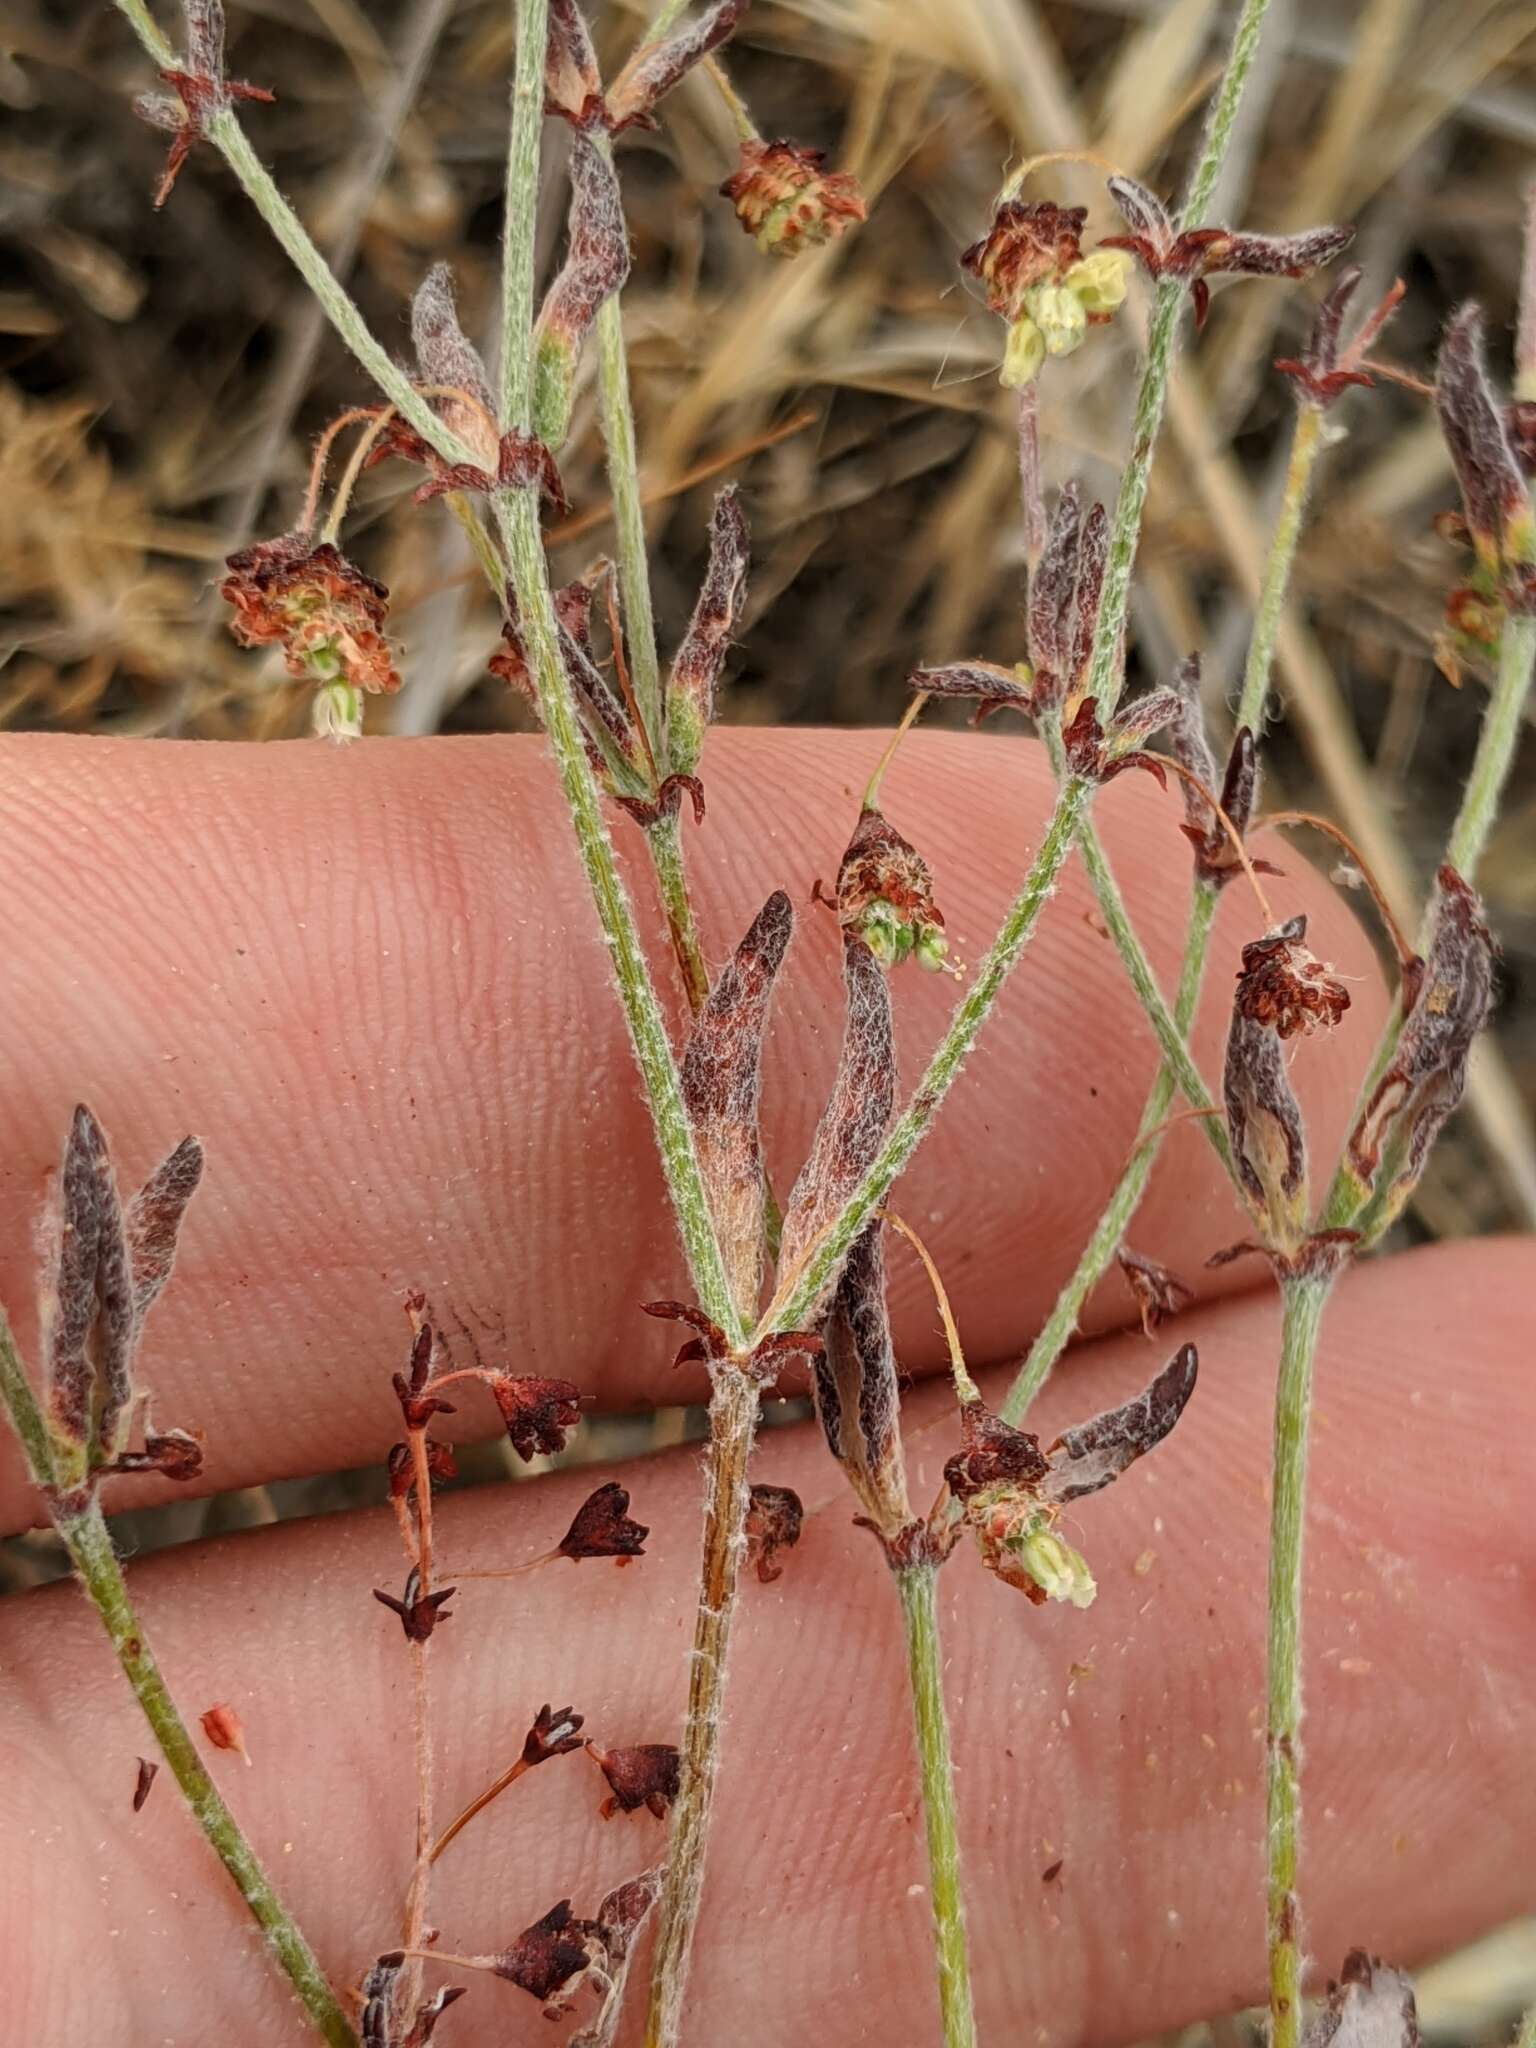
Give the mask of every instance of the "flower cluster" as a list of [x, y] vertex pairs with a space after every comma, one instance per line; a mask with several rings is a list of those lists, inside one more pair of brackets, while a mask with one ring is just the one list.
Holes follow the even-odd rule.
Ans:
[[289, 676], [321, 686], [316, 706], [316, 727], [335, 737], [349, 737], [361, 730], [361, 694], [398, 691], [401, 682], [384, 629], [388, 607], [388, 587], [363, 573], [329, 542], [316, 543], [308, 534], [296, 532], [247, 547], [228, 557], [221, 595], [235, 608], [229, 629], [242, 646], [280, 644]]
[[985, 285], [988, 307], [1009, 323], [1000, 381], [1012, 389], [1032, 384], [1047, 356], [1069, 355], [1081, 345], [1090, 326], [1104, 324], [1124, 300], [1129, 261], [1121, 251], [1107, 245], [1084, 256], [1080, 245], [1087, 209], [1008, 199], [998, 204], [988, 233], [961, 253], [961, 265]]
[[866, 205], [854, 175], [824, 170], [825, 153], [786, 141], [751, 138], [743, 142], [739, 167], [720, 187], [721, 195], [731, 200], [741, 226], [763, 252], [790, 258], [807, 248], [823, 246], [866, 218]]

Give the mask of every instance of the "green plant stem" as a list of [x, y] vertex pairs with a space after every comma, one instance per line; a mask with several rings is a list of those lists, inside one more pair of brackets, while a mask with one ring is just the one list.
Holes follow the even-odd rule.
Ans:
[[52, 1523], [65, 1546], [83, 1592], [96, 1611], [161, 1752], [200, 1829], [237, 1888], [316, 2031], [334, 2048], [358, 2048], [357, 2036], [310, 1947], [278, 1895], [211, 1778], [172, 1699], [131, 1599], [104, 1519], [93, 1492], [58, 1494], [54, 1488], [54, 1465], [47, 1424], [21, 1364], [7, 1320], [0, 1311], [0, 1396], [25, 1455], [31, 1477], [47, 1502]]
[[[1131, 577], [1141, 530], [1154, 450], [1164, 411], [1186, 286], [1178, 279], [1162, 279], [1156, 286], [1136, 402], [1131, 451], [1122, 475], [1110, 536], [1104, 580], [1087, 679], [1087, 689], [1106, 713], [1114, 705], [1123, 681], [1122, 640], [1126, 624]], [[1179, 224], [1184, 230], [1202, 225], [1229, 143], [1238, 108], [1257, 48], [1269, 0], [1245, 0], [1207, 125]]]
[[[663, 727], [660, 678], [634, 420], [620, 293], [614, 293], [600, 306], [596, 323], [599, 363], [599, 412], [613, 502], [619, 579], [634, 692], [652, 749], [660, 751]], [[612, 139], [602, 135], [596, 145], [612, 161]]]
[[[1473, 765], [1443, 857], [1472, 886], [1493, 827], [1521, 734], [1536, 661], [1536, 618], [1510, 618], [1505, 624], [1494, 686], [1487, 705]], [[1324, 1206], [1323, 1227], [1352, 1226], [1371, 1195], [1351, 1171], [1346, 1151], [1336, 1171]], [[1388, 1019], [1357, 1098], [1354, 1123], [1391, 1060], [1405, 1020], [1399, 1003]], [[1421, 923], [1417, 944], [1421, 953], [1429, 944], [1432, 900]]]
[[673, 947], [692, 1013], [697, 1014], [709, 994], [710, 978], [701, 947], [693, 905], [687, 883], [681, 845], [680, 817], [664, 817], [646, 829], [645, 837], [655, 873]]
[[1261, 738], [1277, 636], [1318, 455], [1325, 443], [1323, 410], [1307, 403], [1298, 407], [1277, 520], [1271, 536], [1251, 637], [1236, 722]]
[[974, 2048], [976, 2037], [968, 1960], [952, 1756], [942, 1684], [942, 1662], [936, 1601], [936, 1568], [931, 1564], [899, 1568], [895, 1578], [905, 1626], [905, 1642], [926, 1832], [943, 2048]]
[[547, 0], [515, 0], [516, 37], [504, 203], [502, 273], [501, 401], [504, 420], [510, 427], [531, 431], [533, 376], [532, 334], [540, 144], [544, 119], [544, 79], [548, 11]]
[[1272, 1496], [1268, 1587], [1267, 1772], [1267, 1925], [1269, 1968], [1270, 2048], [1297, 2048], [1300, 2024], [1301, 1937], [1296, 1886], [1300, 1822], [1299, 1739], [1302, 1714], [1301, 1637], [1304, 1506], [1314, 1361], [1320, 1324], [1330, 1289], [1328, 1281], [1287, 1279], [1282, 1284], [1283, 1325], [1274, 1417]]
[[[1017, 1427], [1074, 1334], [1084, 1304], [1115, 1256], [1150, 1178], [1161, 1141], [1161, 1127], [1168, 1114], [1177, 1085], [1170, 1067], [1162, 1066], [1144, 1107], [1132, 1155], [1072, 1274], [1064, 1286], [1015, 1377], [1001, 1411], [1005, 1420]], [[1187, 1035], [1198, 1000], [1217, 893], [1208, 883], [1197, 882], [1192, 897], [1181, 976], [1172, 1017], [1181, 1034]]]
[[683, 2001], [702, 1891], [708, 1835], [716, 1780], [725, 1668], [741, 1564], [745, 1549], [744, 1525], [749, 1496], [747, 1470], [759, 1412], [760, 1388], [750, 1373], [728, 1366], [715, 1370], [710, 1408], [710, 1438], [699, 1599], [693, 1643], [678, 1795], [673, 1811], [644, 2038], [646, 2048], [673, 2048], [679, 2038]]

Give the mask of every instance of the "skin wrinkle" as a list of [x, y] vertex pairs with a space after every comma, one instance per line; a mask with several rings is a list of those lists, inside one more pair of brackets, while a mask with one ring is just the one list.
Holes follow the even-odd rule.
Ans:
[[[1094, 1610], [1031, 1609], [958, 1556], [942, 1586], [983, 2027], [1023, 2039], [1094, 2044], [1165, 2029], [1254, 1994], [1262, 1966], [1258, 1870], [1263, 1531], [1245, 1496], [1266, 1459], [1274, 1303], [1257, 1300], [1194, 1311], [1185, 1321], [1206, 1368], [1187, 1417], [1155, 1458], [1081, 1512], [1081, 1533], [1102, 1583]], [[1316, 1493], [1336, 1511], [1309, 1544], [1309, 1949], [1330, 1969], [1353, 1941], [1410, 1963], [1519, 1908], [1536, 1795], [1527, 1766], [1536, 1719], [1526, 1686], [1534, 1558], [1521, 1473], [1536, 1409], [1528, 1373], [1536, 1314], [1522, 1287], [1528, 1244], [1439, 1247], [1347, 1277], [1325, 1330], [1319, 1380], [1332, 1420], [1316, 1442]], [[931, 1999], [897, 1618], [866, 1536], [835, 1508], [815, 1520], [776, 1587], [749, 1587], [736, 1668], [716, 1857], [696, 1980], [698, 2039], [727, 2040], [748, 2010], [765, 2045], [818, 2037], [833, 1998], [848, 2048], [906, 2040]], [[0, 1615], [0, 1867], [71, 1907], [45, 1918], [10, 1991], [25, 2038], [60, 2039], [60, 2004], [90, 1987], [77, 2022], [106, 2048], [160, 2036], [284, 2039], [280, 1989], [164, 1786], [136, 1820], [128, 1811], [141, 1732], [85, 1610], [65, 1588], [7, 1603]], [[365, 1899], [387, 1939], [409, 1835], [407, 1691], [397, 1634], [365, 1594], [399, 1572], [398, 1536], [382, 1511], [260, 1531], [147, 1562], [135, 1572], [148, 1624], [188, 1705], [229, 1697], [247, 1722], [256, 1768], [214, 1762], [336, 1970], [357, 1968]], [[678, 1714], [696, 1508], [696, 1462], [682, 1453], [627, 1473], [656, 1535], [635, 1566], [562, 1568], [463, 1594], [443, 1644], [442, 1749], [464, 1787], [479, 1779], [466, 1738], [498, 1724], [512, 1743], [540, 1698], [571, 1699], [601, 1740], [662, 1739]], [[596, 1776], [580, 1757], [550, 1764], [471, 1832], [445, 1863], [437, 1916], [454, 1946], [495, 1947], [568, 1889], [583, 1898], [639, 1865], [660, 1839], [649, 1818], [598, 1823]], [[593, 1474], [450, 1499], [441, 1509], [445, 1564], [527, 1552], [560, 1527]], [[1118, 1397], [1143, 1374], [1151, 1346], [1128, 1336], [1086, 1350], [1074, 1381], [1047, 1390], [1046, 1429]], [[479, 1979], [460, 2010], [463, 2048], [509, 2048], [547, 2038], [534, 2006]], [[812, 1430], [795, 1428], [764, 1441], [761, 1476], [809, 1488], [826, 1461]], [[1460, 1401], [1403, 1398], [1405, 1355], [1455, 1343]], [[1378, 1583], [1368, 1552], [1385, 1529], [1403, 1550], [1406, 1605], [1345, 1599]], [[1495, 1715], [1464, 1673], [1480, 1662], [1508, 1693]], [[1480, 1501], [1476, 1548], [1462, 1542], [1468, 1490]], [[1339, 1649], [1371, 1661], [1369, 1677], [1340, 1673]], [[933, 1384], [912, 1397], [925, 1416], [946, 1404]], [[1061, 1879], [1041, 1889], [1038, 1871], [1063, 1855]], [[1067, 1695], [1070, 1662], [1095, 1666]]]
[[[190, 1128], [209, 1144], [209, 1180], [189, 1218], [179, 1276], [148, 1327], [144, 1365], [164, 1414], [208, 1431], [211, 1485], [246, 1484], [262, 1447], [268, 1477], [381, 1456], [395, 1424], [376, 1387], [400, 1343], [399, 1293], [419, 1283], [477, 1327], [503, 1328], [523, 1369], [558, 1371], [609, 1404], [698, 1395], [633, 1305], [685, 1288], [600, 942], [536, 740], [222, 748], [23, 736], [0, 741], [17, 798], [0, 821], [19, 977], [0, 991], [0, 1024], [26, 1078], [0, 1162], [0, 1292], [32, 1348], [31, 1225], [73, 1100], [90, 1097], [131, 1173]], [[1110, 948], [1083, 925], [1087, 885], [1071, 873], [940, 1124], [902, 1182], [901, 1205], [929, 1234], [978, 1357], [1007, 1356], [1037, 1325], [1124, 1155], [1157, 1056]], [[811, 880], [833, 875], [880, 735], [719, 731], [711, 740], [709, 822], [687, 838], [711, 958], [735, 944], [772, 880], [789, 888], [799, 920], [768, 1041], [764, 1095], [767, 1153], [782, 1191], [802, 1160], [835, 1063], [842, 1019], [834, 920], [809, 902]], [[904, 747], [885, 786], [891, 814], [930, 853], [954, 928], [983, 939], [1002, 910], [1047, 809], [1049, 775], [1033, 742], [930, 733]], [[1182, 932], [1187, 865], [1175, 801], [1124, 780], [1105, 795], [1102, 823], [1161, 970], [1171, 974]], [[1243, 1230], [1198, 1132], [1175, 1129], [1134, 1240], [1196, 1281], [1204, 1255]], [[1377, 1009], [1365, 939], [1331, 897], [1314, 921], [1316, 948], [1362, 979], [1344, 1033], [1297, 1064], [1320, 1150], [1343, 1121]], [[894, 984], [902, 1074], [911, 1085], [953, 1002], [953, 984], [906, 970]], [[1207, 1075], [1218, 1072], [1231, 956], [1252, 927], [1239, 889], [1228, 891], [1197, 1051]], [[922, 1275], [898, 1259], [892, 1303], [906, 1362], [930, 1370], [943, 1358]], [[614, 821], [635, 899], [654, 909], [638, 837]], [[0, 1452], [0, 1519], [14, 1522], [25, 1504], [11, 1451]], [[82, 855], [91, 847], [132, 883], [132, 919]], [[1125, 1322], [1132, 1304], [1115, 1276], [1088, 1322]], [[1277, 914], [1318, 888], [1297, 862], [1294, 882], [1276, 884]], [[487, 1434], [490, 1412], [466, 1401], [463, 1428]], [[61, 874], [70, 876], [68, 947], [60, 930]], [[1263, 1276], [1237, 1267], [1218, 1284], [1251, 1287]]]

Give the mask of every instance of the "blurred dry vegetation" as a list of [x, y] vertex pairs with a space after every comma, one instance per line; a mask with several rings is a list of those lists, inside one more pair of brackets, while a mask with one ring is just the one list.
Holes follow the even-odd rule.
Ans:
[[[1034, 153], [1085, 150], [1168, 191], [1177, 186], [1229, 24], [1221, 0], [759, 0], [729, 47], [730, 70], [765, 133], [823, 146], [870, 194], [868, 225], [794, 265], [759, 256], [716, 191], [736, 159], [731, 126], [707, 74], [699, 71], [620, 152], [635, 258], [625, 297], [664, 646], [682, 627], [701, 568], [710, 495], [726, 475], [743, 481], [755, 541], [751, 605], [723, 715], [744, 722], [890, 723], [916, 661], [1023, 653], [1013, 411], [994, 374], [1002, 336], [956, 268], [1009, 164]], [[8, 0], [0, 79], [0, 728], [275, 739], [307, 731], [308, 694], [228, 639], [215, 586], [227, 551], [292, 523], [314, 435], [332, 414], [372, 396], [212, 152], [197, 151], [163, 213], [151, 208], [165, 141], [130, 112], [149, 67], [107, 0]], [[1398, 274], [1409, 295], [1379, 354], [1423, 377], [1447, 310], [1469, 294], [1486, 304], [1496, 365], [1513, 324], [1524, 189], [1536, 168], [1536, 0], [1276, 0], [1215, 216], [1270, 230], [1350, 219], [1371, 300]], [[259, 0], [230, 14], [230, 71], [277, 91], [246, 128], [387, 344], [406, 354], [408, 298], [431, 260], [452, 261], [466, 328], [492, 347], [511, 22], [506, 0]], [[1428, 406], [1411, 389], [1386, 384], [1349, 404], [1300, 553], [1278, 673], [1288, 717], [1273, 739], [1268, 799], [1322, 808], [1351, 829], [1401, 910], [1427, 879], [1472, 752], [1483, 684], [1450, 689], [1430, 648], [1456, 560], [1430, 523], [1455, 494]], [[1257, 284], [1228, 290], [1185, 359], [1155, 475], [1139, 574], [1133, 658], [1148, 674], [1201, 646], [1214, 707], [1233, 691], [1292, 414], [1288, 388], [1267, 367], [1302, 338], [1308, 289]], [[1482, 879], [1506, 950], [1498, 1028], [1470, 1108], [1435, 1155], [1411, 1228], [1441, 1235], [1536, 1222], [1536, 747], [1528, 744]], [[413, 473], [396, 464], [368, 475], [349, 526], [349, 552], [390, 584], [407, 685], [368, 711], [380, 731], [490, 731], [523, 723], [520, 704], [485, 672], [498, 620], [457, 526], [441, 506], [412, 510]], [[1048, 481], [1076, 473], [1107, 497], [1125, 441], [1135, 334], [1119, 321], [1044, 375], [1042, 413]], [[1447, 2041], [1494, 2039], [1532, 1973], [1532, 1935], [1513, 1932], [1424, 1985], [1430, 2032]], [[378, 1496], [379, 1476], [358, 1474], [123, 1518], [128, 1542], [152, 1544]], [[573, 513], [549, 534], [558, 578], [574, 577], [610, 544], [607, 495], [589, 391], [561, 462]], [[1113, 230], [1099, 169], [1060, 164], [1037, 174], [1031, 193], [1089, 205], [1092, 233]], [[6, 1546], [0, 1588], [53, 1574], [44, 1538]], [[675, 1416], [607, 1426], [606, 1457], [688, 1428]], [[613, 4], [592, 10], [605, 59], [628, 49], [642, 14]], [[552, 180], [540, 226], [545, 261], [557, 251], [565, 195]]]

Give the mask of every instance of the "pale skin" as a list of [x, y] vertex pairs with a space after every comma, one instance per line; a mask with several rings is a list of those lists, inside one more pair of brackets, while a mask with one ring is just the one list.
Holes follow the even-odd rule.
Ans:
[[[142, 1358], [160, 1420], [207, 1431], [210, 1489], [365, 1464], [400, 1433], [387, 1377], [404, 1359], [403, 1289], [420, 1283], [495, 1363], [573, 1378], [605, 1409], [697, 1396], [637, 1302], [686, 1290], [600, 945], [534, 741], [244, 748], [12, 738], [4, 743], [7, 946], [0, 1289], [31, 1352], [32, 1227], [71, 1103], [93, 1103], [128, 1178], [194, 1129], [211, 1163]], [[1133, 1393], [1184, 1336], [1201, 1346], [1201, 1386], [1171, 1442], [1070, 1524], [1102, 1587], [1093, 1610], [1033, 1609], [959, 1552], [941, 1582], [983, 2038], [1112, 2044], [1256, 1997], [1263, 1973], [1260, 1839], [1264, 1496], [1277, 1306], [1257, 1267], [1206, 1278], [1202, 1258], [1243, 1231], [1199, 1133], [1174, 1132], [1131, 1242], [1201, 1285], [1207, 1299], [1150, 1347], [1138, 1332], [1080, 1346], [1042, 1401], [1045, 1430]], [[1536, 1417], [1530, 1245], [1451, 1245], [1363, 1268], [1338, 1293], [1320, 1352], [1309, 1558], [1306, 1913], [1309, 1950], [1326, 1970], [1354, 1943], [1411, 1963], [1521, 1910], [1535, 1805], [1527, 1449]], [[798, 1428], [763, 1439], [756, 1474], [802, 1492], [807, 1532], [775, 1586], [748, 1585], [736, 1654], [711, 1881], [693, 1983], [693, 2040], [913, 2044], [933, 2036], [925, 1902], [895, 1604], [818, 1435]], [[20, 2039], [142, 2043], [305, 2038], [249, 1924], [162, 1777], [140, 1816], [129, 1809], [145, 1735], [85, 1606], [62, 1588], [0, 1608], [0, 1879], [9, 2025]], [[367, 1596], [404, 1578], [393, 1520], [362, 1513], [182, 1549], [130, 1568], [145, 1618], [185, 1709], [235, 1704], [255, 1761], [215, 1757], [220, 1779], [339, 1983], [393, 1937], [412, 1838], [408, 1668], [396, 1622]], [[984, 1387], [997, 1397], [1120, 1167], [1155, 1055], [1074, 871], [897, 1200], [935, 1252]], [[653, 1532], [645, 1558], [466, 1585], [434, 1651], [445, 1814], [505, 1767], [540, 1702], [572, 1703], [607, 1744], [675, 1736], [691, 1613], [700, 1482], [691, 1453], [449, 1500], [437, 1523], [443, 1574], [544, 1551], [592, 1484], [619, 1476]], [[799, 918], [767, 1065], [768, 1144], [781, 1185], [794, 1174], [836, 1058], [835, 946], [809, 885], [833, 873], [878, 736], [719, 733], [705, 762], [711, 816], [691, 845], [706, 944], [717, 962], [776, 884], [788, 888]], [[493, 1950], [567, 1893], [580, 1911], [663, 1848], [649, 1815], [600, 1822], [601, 1777], [579, 1754], [544, 1765], [462, 1835], [436, 1872], [432, 1916], [453, 1949]], [[919, 737], [886, 783], [890, 816], [930, 857], [960, 958], [979, 953], [1040, 828], [1048, 777], [1030, 745]], [[1337, 1038], [1303, 1047], [1294, 1066], [1323, 1176], [1384, 1002], [1351, 915], [1287, 848], [1274, 911], [1313, 910], [1312, 943], [1352, 979], [1357, 1004]], [[1124, 777], [1099, 807], [1108, 847], [1159, 972], [1172, 973], [1188, 882], [1177, 800]], [[482, 1978], [442, 2026], [454, 2048], [556, 2038], [522, 1992]], [[1261, 922], [1235, 886], [1224, 901], [1196, 1057], [1215, 1078], [1235, 949]], [[907, 1403], [915, 1497], [927, 1499], [952, 1438], [949, 1399], [934, 1380]], [[948, 1008], [948, 988], [906, 967], [894, 986], [908, 1082]], [[903, 1360], [927, 1373], [942, 1357], [927, 1284], [892, 1250]], [[0, 1518], [24, 1527], [33, 1508], [10, 1444], [0, 1460]], [[1124, 1328], [1130, 1297], [1113, 1282], [1095, 1303], [1094, 1329]], [[650, 904], [627, 825], [614, 821], [637, 899]], [[494, 1417], [469, 1398], [458, 1420], [485, 1435]]]

